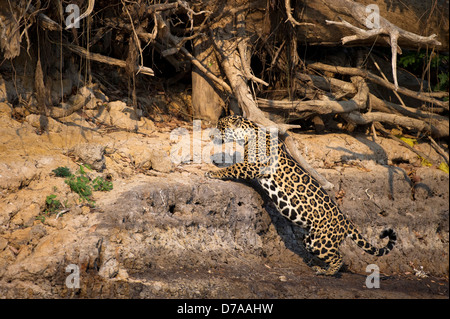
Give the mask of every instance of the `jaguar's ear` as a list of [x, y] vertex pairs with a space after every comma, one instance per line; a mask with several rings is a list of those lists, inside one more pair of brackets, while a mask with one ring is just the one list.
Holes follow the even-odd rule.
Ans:
[[242, 118], [240, 117], [238, 117], [234, 119], [232, 123], [233, 127], [236, 128], [240, 127], [242, 123]]

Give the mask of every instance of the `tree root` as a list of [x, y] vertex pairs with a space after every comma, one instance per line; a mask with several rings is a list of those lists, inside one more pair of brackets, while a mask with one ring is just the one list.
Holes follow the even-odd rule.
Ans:
[[[391, 47], [392, 57], [391, 61], [394, 84], [394, 90], [398, 90], [397, 69], [397, 55], [402, 53], [397, 41], [401, 38], [408, 40], [416, 45], [421, 44], [425, 46], [441, 46], [440, 42], [436, 40], [437, 35], [434, 34], [427, 37], [422, 36], [403, 30], [381, 16], [379, 16], [379, 25], [375, 25], [375, 23], [371, 21], [372, 30], [365, 30], [354, 26], [341, 18], [341, 22], [326, 20], [326, 23], [330, 25], [339, 25], [351, 29], [355, 34], [351, 36], [346, 36], [342, 38], [342, 44], [363, 39], [387, 36], [388, 40], [387, 41]], [[349, 0], [333, 0], [325, 2], [328, 6], [338, 12], [351, 15], [356, 20], [362, 24], [367, 26], [369, 12], [367, 12], [365, 5]]]

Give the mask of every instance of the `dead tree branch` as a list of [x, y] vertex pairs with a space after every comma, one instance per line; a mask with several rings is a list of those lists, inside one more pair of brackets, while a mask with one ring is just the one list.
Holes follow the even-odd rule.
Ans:
[[[75, 45], [69, 44], [64, 45], [71, 51], [87, 59], [94, 61], [111, 65], [118, 66], [122, 68], [127, 68], [127, 64], [125, 61], [109, 57], [99, 54], [90, 52], [84, 48]], [[148, 67], [135, 65], [135, 70], [136, 74], [140, 73], [145, 74], [150, 76], [154, 76], [154, 71]]]
[[288, 20], [292, 25], [293, 26], [314, 26], [314, 24], [312, 23], [300, 22], [296, 21], [292, 15], [292, 10], [290, 2], [290, 0], [285, 0], [285, 5], [287, 17], [286, 23]]
[[[409, 32], [398, 27], [383, 17], [379, 15], [379, 24], [373, 22], [369, 25], [374, 28], [370, 30], [365, 30], [352, 25], [341, 18], [341, 22], [326, 20], [327, 24], [344, 26], [352, 30], [356, 34], [351, 36], [342, 37], [342, 44], [358, 40], [381, 36], [379, 37], [387, 36], [389, 40], [388, 43], [390, 44], [392, 56], [391, 60], [394, 83], [394, 90], [397, 90], [398, 86], [397, 73], [397, 54], [402, 52], [398, 42], [399, 38], [403, 38], [412, 42], [412, 43], [419, 44], [426, 46], [441, 46], [440, 42], [436, 40], [437, 35], [433, 34], [427, 37], [422, 36]], [[350, 15], [361, 24], [367, 26], [368, 16], [370, 11], [366, 10], [366, 6], [357, 2], [346, 0], [334, 0], [325, 2], [330, 7], [336, 11], [341, 13]]]
[[430, 132], [432, 136], [439, 137], [444, 137], [449, 136], [449, 127], [448, 122], [429, 121], [425, 121], [404, 116], [394, 114], [390, 114], [382, 112], [374, 112], [366, 113], [350, 112], [352, 113], [342, 114], [345, 119], [353, 123], [360, 125], [365, 125], [370, 124], [374, 122], [382, 122], [387, 123], [393, 125], [399, 125], [404, 127], [417, 129], [419, 131], [426, 131]]
[[[321, 63], [313, 63], [308, 65], [308, 68], [342, 74], [345, 75], [360, 76], [377, 84], [393, 90], [395, 90], [395, 86], [393, 84], [374, 74], [369, 71], [357, 68], [350, 67], [334, 66]], [[406, 88], [398, 87], [397, 92], [404, 95], [426, 102], [445, 108], [447, 110], [449, 110], [449, 101], [444, 102], [431, 97], [428, 95], [413, 91]]]

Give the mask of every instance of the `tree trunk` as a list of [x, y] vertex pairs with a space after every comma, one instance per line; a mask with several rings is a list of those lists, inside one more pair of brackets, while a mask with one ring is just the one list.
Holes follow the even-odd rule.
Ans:
[[[224, 100], [216, 90], [216, 87], [208, 77], [195, 66], [192, 67], [192, 103], [194, 118], [197, 118], [211, 122], [213, 124], [217, 123], [219, 116], [220, 116], [225, 105]], [[220, 76], [220, 72], [213, 48], [210, 40], [205, 37], [202, 37], [194, 41], [194, 55], [197, 60], [210, 70], [210, 72], [217, 76]]]

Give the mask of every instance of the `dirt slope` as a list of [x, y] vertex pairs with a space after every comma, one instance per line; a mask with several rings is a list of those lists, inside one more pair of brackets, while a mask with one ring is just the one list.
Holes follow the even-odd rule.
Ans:
[[[345, 266], [340, 278], [316, 277], [307, 265], [310, 258], [301, 244], [302, 231], [279, 216], [268, 199], [251, 183], [209, 180], [203, 177], [205, 171], [215, 167], [207, 163], [175, 164], [169, 154], [189, 142], [174, 138], [173, 129], [183, 127], [193, 136], [188, 123], [155, 123], [146, 119], [136, 121], [124, 103], [110, 102], [110, 106], [93, 122], [85, 115], [75, 114], [58, 122], [50, 119], [48, 133], [39, 134], [39, 117], [31, 114], [21, 123], [11, 119], [9, 105], [0, 102], [0, 296], [7, 298], [83, 298], [87, 297], [138, 298], [224, 298], [228, 297], [251, 298], [448, 298], [448, 213], [449, 175], [435, 168], [421, 167], [415, 154], [399, 147], [394, 141], [381, 139], [375, 144], [369, 137], [332, 134], [320, 136], [303, 134], [295, 136], [306, 159], [336, 186], [330, 193], [360, 228], [363, 234], [377, 245], [379, 231], [390, 225], [399, 233], [399, 245], [387, 256], [379, 259], [365, 254], [349, 239], [343, 244]], [[56, 167], [67, 166], [75, 173], [81, 163], [97, 163], [102, 170], [89, 172], [92, 178], [99, 176], [112, 181], [114, 188], [108, 192], [93, 192], [94, 207], [84, 204], [62, 179], [51, 173]], [[375, 263], [381, 271], [380, 289], [366, 287], [366, 266]], [[46, 197], [52, 193], [67, 207], [63, 213], [46, 215]], [[68, 265], [76, 265], [80, 275], [80, 288], [74, 289], [66, 285]], [[205, 150], [209, 142], [205, 133], [196, 139]], [[439, 158], [427, 145], [417, 145], [432, 157]], [[99, 120], [115, 124], [114, 129], [97, 125]], [[139, 126], [138, 134], [130, 132], [130, 126]], [[392, 165], [401, 162], [401, 167]]]

